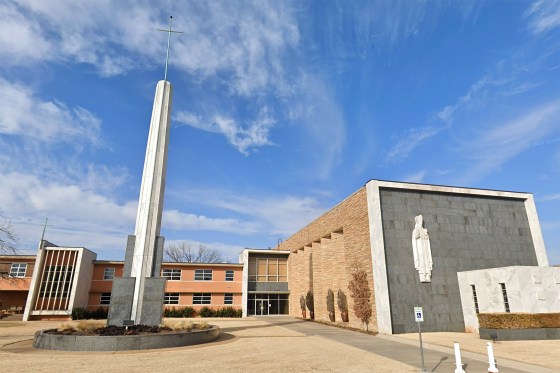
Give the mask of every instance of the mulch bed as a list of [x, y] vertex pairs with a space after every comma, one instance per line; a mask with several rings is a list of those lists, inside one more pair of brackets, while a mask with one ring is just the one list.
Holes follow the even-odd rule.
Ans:
[[174, 331], [170, 328], [166, 327], [142, 325], [135, 325], [127, 327], [119, 326], [108, 326], [99, 328], [89, 331], [81, 331], [72, 329], [60, 331], [56, 329], [49, 329], [44, 332], [48, 334], [67, 335], [94, 336], [110, 336], [131, 335], [148, 334], [169, 333]]
[[295, 317], [298, 319], [302, 319], [300, 320], [315, 322], [320, 324], [325, 325], [336, 327], [343, 329], [348, 330], [359, 332], [365, 334], [373, 335], [374, 336], [378, 334], [377, 332], [371, 331], [366, 331], [362, 329], [353, 327], [339, 323], [325, 321], [312, 319], [305, 319], [301, 317]]

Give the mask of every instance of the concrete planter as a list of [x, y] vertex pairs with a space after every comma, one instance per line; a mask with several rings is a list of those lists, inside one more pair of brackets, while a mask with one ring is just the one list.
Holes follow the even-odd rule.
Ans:
[[42, 330], [35, 333], [33, 343], [33, 347], [41, 349], [72, 351], [116, 351], [133, 350], [156, 349], [186, 346], [210, 342], [217, 339], [220, 333], [218, 326], [213, 326], [209, 329], [204, 330], [182, 331], [170, 333], [118, 336], [89, 336], [67, 335], [48, 334]]
[[556, 340], [560, 339], [560, 328], [540, 328], [518, 329], [493, 329], [479, 328], [479, 334], [481, 339], [491, 340], [495, 338], [498, 341], [530, 340]]

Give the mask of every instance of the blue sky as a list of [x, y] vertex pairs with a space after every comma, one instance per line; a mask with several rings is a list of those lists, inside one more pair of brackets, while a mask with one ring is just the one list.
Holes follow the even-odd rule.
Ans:
[[173, 111], [162, 234], [168, 241], [185, 240], [219, 249], [233, 261], [243, 247], [264, 248], [275, 245], [364, 185], [370, 178], [529, 192], [534, 194], [550, 263], [560, 264], [560, 1], [205, 1], [24, 1], [2, 0], [0, 6], [0, 214], [12, 220], [23, 251], [35, 252], [45, 216], [49, 218], [46, 238], [61, 245], [84, 246], [97, 252], [100, 259], [123, 259], [127, 234], [132, 235], [155, 85], [163, 76], [167, 35], [154, 29], [166, 28], [169, 15], [174, 16], [174, 28], [185, 33], [172, 38], [169, 79], [174, 85]]

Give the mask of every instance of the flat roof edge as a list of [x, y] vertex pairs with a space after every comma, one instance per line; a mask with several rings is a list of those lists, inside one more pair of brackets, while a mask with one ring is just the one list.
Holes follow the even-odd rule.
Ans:
[[493, 189], [483, 188], [475, 188], [456, 186], [433, 184], [419, 183], [396, 181], [375, 179], [371, 179], [366, 182], [366, 185], [372, 182], [377, 182], [380, 187], [403, 189], [407, 189], [428, 191], [452, 193], [465, 194], [472, 194], [491, 195], [518, 198], [525, 198], [533, 194], [529, 192], [511, 191]]

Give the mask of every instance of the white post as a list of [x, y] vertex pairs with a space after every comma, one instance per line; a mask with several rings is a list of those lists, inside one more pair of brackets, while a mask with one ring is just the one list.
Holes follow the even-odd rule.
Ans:
[[462, 366], [463, 366], [461, 358], [461, 355], [459, 343], [454, 343], [455, 361], [456, 366], [455, 373], [465, 373], [465, 372]]
[[488, 354], [489, 364], [488, 372], [491, 373], [499, 373], [499, 371], [496, 366], [495, 361], [492, 344], [493, 343], [489, 342], [487, 344], [487, 350]]

